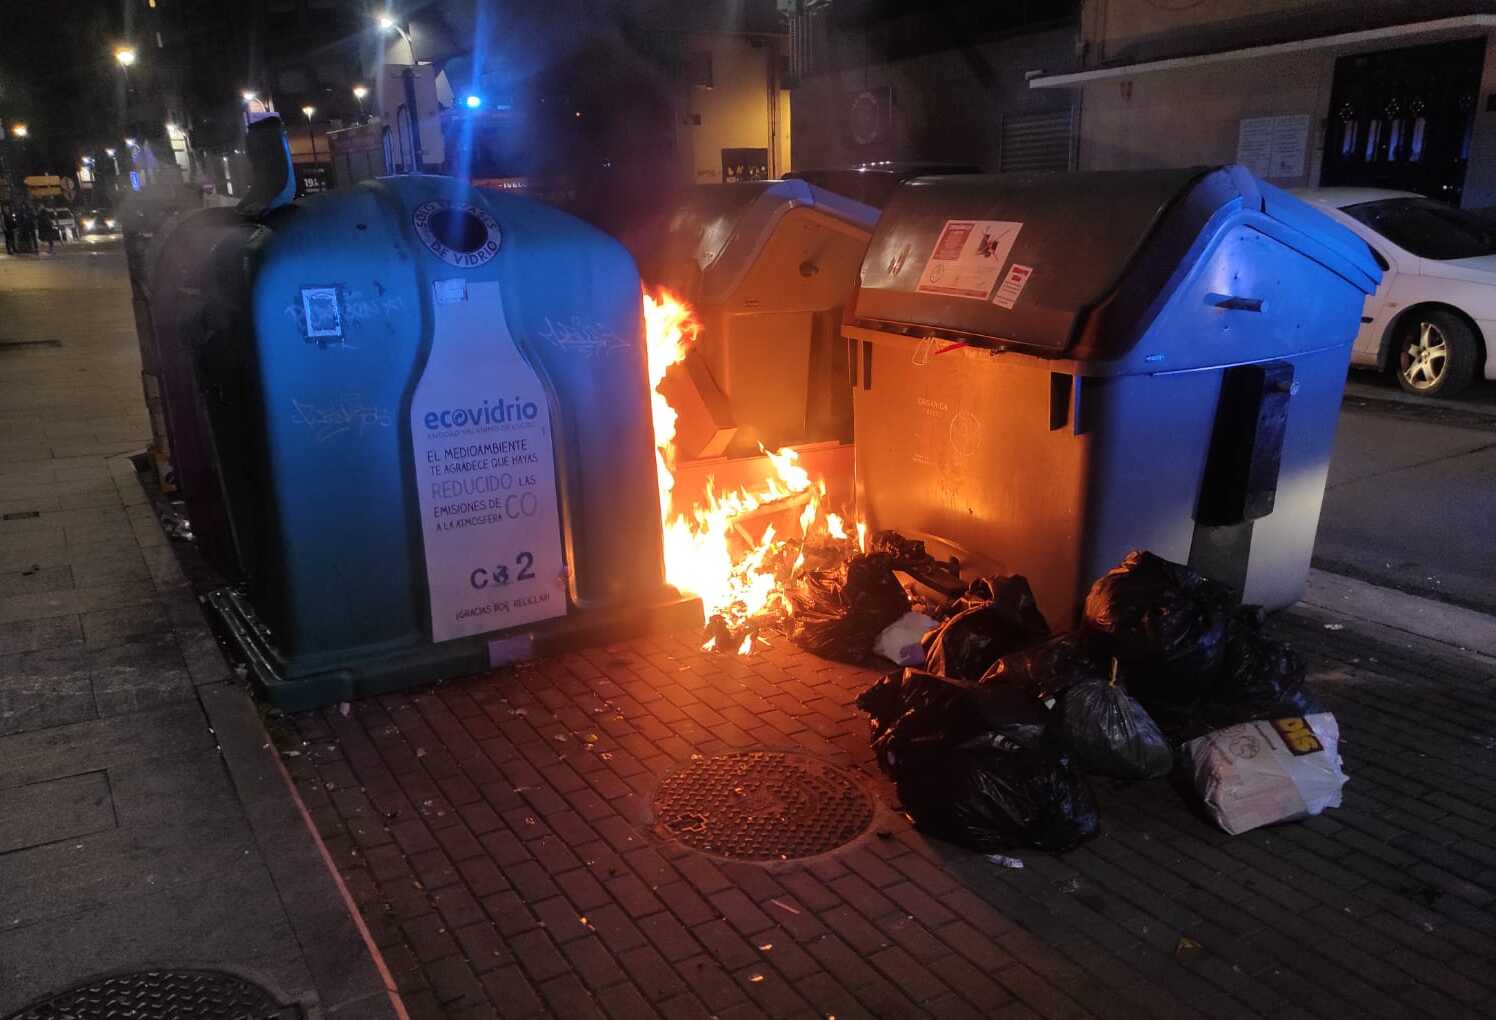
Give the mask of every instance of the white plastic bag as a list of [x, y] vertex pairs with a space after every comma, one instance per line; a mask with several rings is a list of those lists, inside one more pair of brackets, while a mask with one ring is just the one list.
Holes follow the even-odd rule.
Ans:
[[1302, 717], [1255, 721], [1212, 732], [1185, 745], [1197, 791], [1221, 828], [1233, 836], [1265, 825], [1312, 816], [1341, 804], [1341, 789], [1347, 780], [1338, 751], [1338, 726], [1332, 713], [1320, 713]]
[[925, 652], [921, 642], [923, 635], [939, 623], [932, 618], [914, 611], [905, 614], [879, 634], [873, 649], [880, 655], [902, 666], [923, 666], [925, 659]]

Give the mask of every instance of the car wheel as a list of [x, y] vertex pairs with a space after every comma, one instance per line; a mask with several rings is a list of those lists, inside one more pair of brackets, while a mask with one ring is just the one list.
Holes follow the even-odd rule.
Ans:
[[1395, 369], [1399, 383], [1406, 392], [1426, 396], [1451, 396], [1466, 388], [1473, 380], [1479, 347], [1474, 331], [1456, 315], [1436, 308], [1411, 312], [1400, 332]]

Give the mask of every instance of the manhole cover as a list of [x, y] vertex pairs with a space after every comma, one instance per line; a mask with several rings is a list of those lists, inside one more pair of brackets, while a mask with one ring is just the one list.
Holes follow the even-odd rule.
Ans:
[[26, 1007], [6, 1020], [299, 1020], [304, 1016], [299, 1006], [279, 1006], [267, 991], [236, 975], [210, 970], [158, 970], [126, 973], [95, 979]]
[[750, 752], [715, 756], [698, 760], [663, 779], [654, 800], [655, 817], [661, 833], [699, 851], [736, 859], [773, 860], [808, 857], [829, 852], [853, 840], [871, 826], [874, 803], [856, 779], [847, 771], [805, 756], [774, 752]]

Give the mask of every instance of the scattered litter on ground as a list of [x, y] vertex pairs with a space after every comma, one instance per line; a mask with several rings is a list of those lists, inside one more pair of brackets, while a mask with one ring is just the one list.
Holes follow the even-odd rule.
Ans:
[[960, 577], [960, 562], [954, 557], [945, 561], [938, 561], [927, 551], [923, 541], [908, 539], [894, 531], [885, 530], [873, 533], [869, 545], [869, 552], [887, 554], [894, 569], [907, 574], [919, 582], [949, 597], [959, 594], [967, 587]]
[[1324, 629], [1330, 631], [1339, 631], [1344, 629], [1344, 625], [1339, 623], [1328, 623], [1324, 625]]
[[1237, 600], [1229, 589], [1180, 564], [1169, 562], [1151, 553], [1134, 550], [1119, 565], [1094, 583], [1084, 603], [1085, 628], [1101, 638], [1109, 654], [1130, 668], [1128, 675], [1131, 692], [1147, 705], [1149, 693], [1180, 703], [1191, 699], [1202, 681], [1212, 675], [1224, 660], [1230, 612]]
[[[1090, 588], [1080, 629], [1052, 637], [1024, 577], [983, 577], [933, 609], [937, 624], [924, 634], [925, 666], [890, 672], [858, 696], [857, 705], [871, 717], [871, 745], [881, 768], [895, 782], [902, 807], [921, 831], [1009, 861], [1002, 852], [1020, 846], [1062, 852], [1097, 834], [1100, 819], [1083, 772], [1131, 781], [1163, 778], [1179, 765], [1189, 765], [1207, 809], [1232, 834], [1338, 807], [1345, 778], [1336, 749], [1339, 730], [1305, 685], [1305, 663], [1289, 646], [1264, 636], [1262, 609], [1241, 605], [1235, 592], [1185, 566], [1136, 550]], [[807, 605], [825, 615], [805, 621], [837, 653], [850, 650], [843, 636], [867, 631], [854, 625], [851, 563], [841, 583], [833, 571], [812, 572], [807, 584], [826, 596]], [[889, 592], [890, 563], [925, 554], [895, 535], [879, 543], [878, 566], [878, 583], [861, 582], [865, 593]], [[884, 612], [888, 632], [924, 624], [915, 613], [891, 616], [898, 600], [866, 594], [864, 603]]]
[[1059, 736], [1073, 755], [1078, 765], [1086, 771], [1122, 779], [1152, 779], [1167, 776], [1173, 767], [1173, 754], [1168, 741], [1145, 709], [1118, 684], [1114, 675], [1111, 681], [1089, 680], [1071, 686], [1060, 695], [1057, 708]]
[[995, 576], [979, 579], [952, 604], [955, 611], [935, 630], [926, 635], [926, 665], [932, 672], [976, 682], [1002, 656], [1049, 637], [1049, 629], [1038, 609], [1036, 600], [1026, 579], [1014, 576]]
[[894, 573], [890, 556], [881, 554], [855, 555], [842, 567], [808, 571], [799, 578], [790, 596], [793, 607], [789, 637], [797, 645], [822, 657], [855, 663], [867, 659], [880, 633], [911, 610], [908, 597]]
[[1202, 947], [1201, 943], [1187, 936], [1180, 936], [1176, 944], [1174, 952], [1176, 957], [1180, 957], [1196, 951], [1199, 951]]
[[880, 633], [874, 645], [874, 652], [900, 666], [923, 666], [925, 659], [925, 652], [922, 640], [927, 632], [938, 625], [936, 619], [910, 610]]
[[172, 503], [160, 508], [160, 519], [163, 530], [169, 538], [186, 541], [191, 541], [195, 538], [190, 521], [185, 512], [185, 504], [179, 503]]
[[1197, 791], [1211, 815], [1225, 832], [1235, 835], [1266, 825], [1309, 817], [1341, 804], [1341, 791], [1346, 781], [1338, 751], [1339, 728], [1333, 715], [1320, 712], [1311, 716], [1254, 721], [1220, 730], [1189, 742], [1185, 747]]
[[1094, 660], [1082, 631], [1053, 637], [1045, 642], [1015, 651], [998, 659], [979, 681], [983, 686], [1000, 686], [1024, 691], [1037, 701], [1051, 703], [1065, 690], [1074, 684], [1088, 680], [1106, 680], [1106, 674]]
[[1025, 866], [1023, 861], [1017, 858], [1012, 857], [997, 853], [987, 855], [987, 860], [996, 865], [1009, 869], [1023, 869]]

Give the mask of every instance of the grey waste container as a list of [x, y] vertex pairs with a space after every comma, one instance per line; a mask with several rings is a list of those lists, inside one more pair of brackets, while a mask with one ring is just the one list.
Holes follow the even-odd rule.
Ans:
[[838, 332], [878, 210], [796, 179], [697, 186], [684, 199], [659, 250], [656, 281], [688, 301], [702, 329], [680, 370], [670, 373], [662, 390], [680, 414], [675, 450], [685, 459], [756, 455], [761, 448], [851, 439], [851, 405], [844, 381], [847, 371]]
[[853, 364], [858, 509], [873, 530], [893, 528], [961, 557], [972, 569], [1025, 573], [1052, 625], [1075, 620], [1089, 584], [1136, 546], [1185, 562], [1244, 591], [1246, 600], [1278, 608], [1298, 600], [1306, 580], [1350, 349], [1364, 299], [1381, 275], [1365, 243], [1298, 200], [1232, 166], [1159, 171], [923, 178], [903, 185], [880, 218], [844, 330]]

